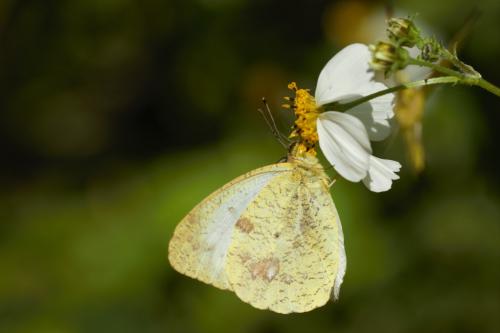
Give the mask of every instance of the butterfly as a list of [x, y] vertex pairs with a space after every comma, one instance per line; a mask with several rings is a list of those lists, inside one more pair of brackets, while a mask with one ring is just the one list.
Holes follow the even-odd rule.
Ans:
[[[320, 73], [314, 94], [292, 82], [288, 86], [294, 95], [286, 98], [282, 108], [293, 110], [295, 120], [289, 137], [280, 133], [265, 101], [269, 119], [264, 117], [273, 134], [289, 151], [286, 161], [259, 168], [237, 178], [211, 194], [193, 209], [177, 226], [169, 245], [169, 261], [176, 271], [222, 289], [231, 290], [243, 301], [255, 307], [281, 313], [306, 312], [326, 304], [329, 299], [337, 299], [346, 269], [346, 259], [343, 234], [339, 216], [329, 191], [331, 182], [317, 158], [315, 149], [319, 145], [325, 157], [339, 174], [354, 182], [363, 181], [371, 191], [380, 192], [390, 189], [401, 166], [395, 161], [376, 158], [371, 154], [370, 135], [379, 139], [390, 133], [388, 120], [393, 114], [392, 107], [393, 95], [379, 96], [371, 102], [364, 99], [386, 89], [386, 85], [375, 81], [369, 65], [373, 56], [366, 45], [351, 44], [332, 57]], [[353, 108], [363, 101], [370, 104], [359, 119], [352, 114], [335, 111], [336, 106], [355, 112], [362, 110]], [[366, 96], [352, 102], [351, 96]]]
[[168, 257], [173, 268], [183, 274], [222, 289], [233, 291], [241, 300], [259, 309], [267, 309], [279, 313], [306, 312], [326, 304], [329, 300], [338, 298], [346, 267], [343, 233], [338, 213], [329, 191], [330, 181], [323, 168], [314, 155], [293, 150], [288, 156], [286, 162], [273, 164], [249, 172], [233, 180], [204, 199], [178, 224], [170, 241]]

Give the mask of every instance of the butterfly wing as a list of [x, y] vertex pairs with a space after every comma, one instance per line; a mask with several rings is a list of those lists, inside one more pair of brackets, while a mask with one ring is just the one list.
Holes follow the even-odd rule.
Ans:
[[332, 296], [336, 299], [345, 270], [345, 257], [342, 231], [339, 218], [335, 206], [325, 183], [308, 177], [301, 168], [296, 167], [293, 172], [281, 174], [273, 178], [260, 192], [244, 211], [237, 224], [228, 251], [226, 262], [226, 273], [232, 288], [241, 299], [257, 308], [270, 310], [281, 313], [305, 312], [325, 304]]
[[224, 270], [227, 251], [230, 244], [233, 231], [242, 213], [263, 188], [273, 179], [279, 175], [291, 171], [292, 167], [290, 163], [279, 163], [254, 170], [230, 182], [210, 195], [199, 204], [179, 223], [169, 244], [169, 252], [168, 257], [171, 264], [178, 272], [210, 284], [222, 289], [231, 289]]

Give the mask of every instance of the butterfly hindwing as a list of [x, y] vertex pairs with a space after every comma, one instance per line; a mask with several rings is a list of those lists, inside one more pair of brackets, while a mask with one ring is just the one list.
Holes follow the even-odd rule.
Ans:
[[237, 178], [211, 194], [199, 204], [179, 223], [169, 244], [169, 260], [172, 266], [179, 272], [215, 286], [222, 289], [232, 289], [226, 277], [225, 271], [227, 250], [230, 244], [234, 228], [241, 214], [268, 183], [281, 174], [289, 172], [291, 168], [290, 163], [280, 163], [257, 169]]
[[244, 301], [258, 308], [284, 313], [309, 311], [326, 303], [332, 294], [337, 294], [345, 269], [345, 256], [343, 248], [343, 238], [338, 215], [325, 182], [304, 169], [295, 165], [293, 171], [276, 176], [265, 186], [244, 211], [237, 222], [228, 251], [226, 262], [226, 274], [232, 289]]

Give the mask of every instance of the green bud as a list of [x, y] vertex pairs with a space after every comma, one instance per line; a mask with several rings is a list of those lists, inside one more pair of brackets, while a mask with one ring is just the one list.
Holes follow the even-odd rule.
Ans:
[[421, 41], [420, 31], [413, 22], [412, 20], [403, 18], [392, 18], [387, 21], [388, 25], [387, 32], [388, 30], [389, 39], [397, 45], [407, 47], [413, 47]]
[[421, 55], [418, 57], [423, 60], [431, 62], [435, 62], [439, 60], [441, 57], [441, 51], [442, 47], [440, 43], [434, 38], [428, 38], [430, 39], [426, 39], [422, 45], [421, 50]]
[[407, 50], [401, 47], [398, 47], [392, 43], [388, 42], [379, 41], [376, 45], [370, 45], [369, 48], [372, 53], [372, 60], [370, 64], [372, 68], [376, 71], [383, 71], [387, 75], [388, 75], [407, 66], [408, 62], [409, 55]]

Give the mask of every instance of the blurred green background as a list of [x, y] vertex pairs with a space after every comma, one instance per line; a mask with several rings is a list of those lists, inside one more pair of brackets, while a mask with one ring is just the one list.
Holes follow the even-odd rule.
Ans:
[[[266, 96], [282, 129], [290, 126], [291, 116], [279, 108], [289, 80], [312, 89], [321, 68], [338, 49], [354, 41], [373, 42], [376, 34], [384, 29], [385, 2], [351, 1], [173, 0], [169, 1], [95, 0], [0, 0], [0, 221], [0, 332], [500, 332], [500, 118], [499, 99], [479, 89], [467, 87], [437, 88], [425, 105], [424, 136], [428, 167], [419, 177], [412, 173], [400, 135], [375, 146], [376, 155], [402, 161], [401, 178], [389, 193], [372, 194], [361, 185], [339, 179], [332, 190], [344, 227], [348, 265], [340, 300], [306, 314], [280, 315], [254, 309], [232, 295], [173, 272], [166, 259], [167, 244], [176, 224], [201, 199], [236, 176], [278, 160], [285, 155], [257, 112], [261, 96]], [[473, 2], [462, 0], [425, 1], [407, 0], [394, 3], [397, 14], [419, 14], [417, 20], [444, 40], [450, 39], [476, 7], [482, 14], [463, 45], [461, 56], [494, 83], [500, 84], [500, 2], [496, 0]]]

